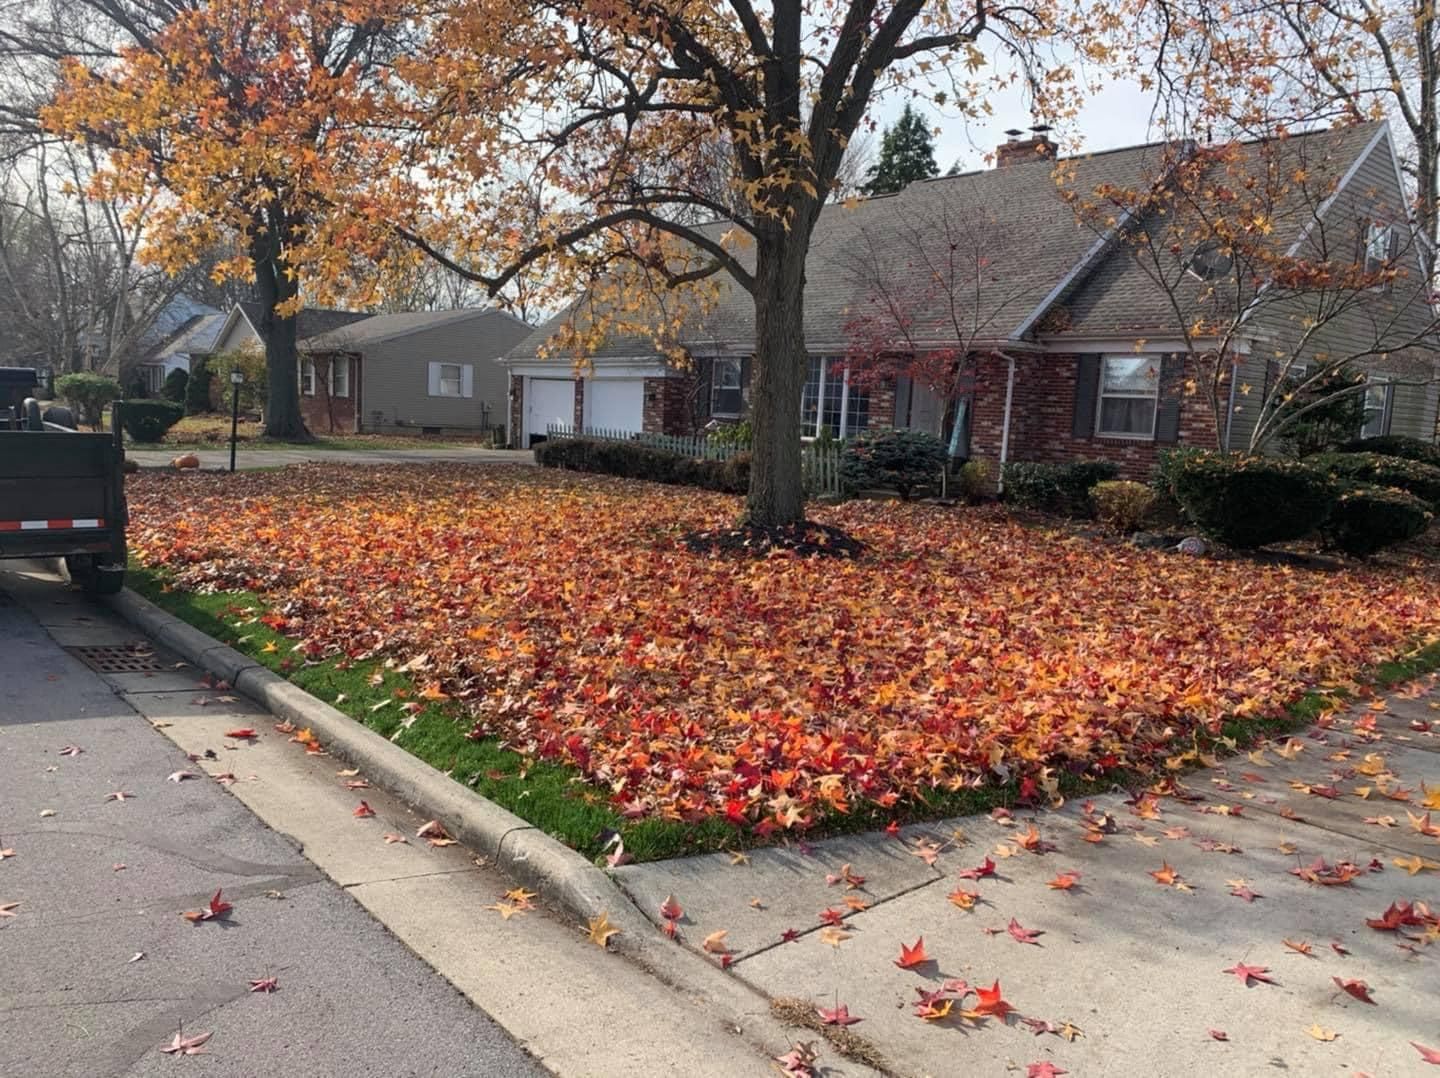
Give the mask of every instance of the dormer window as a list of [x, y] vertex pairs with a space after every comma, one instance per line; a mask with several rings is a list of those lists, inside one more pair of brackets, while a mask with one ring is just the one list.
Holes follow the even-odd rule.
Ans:
[[1199, 279], [1207, 281], [1219, 279], [1228, 274], [1233, 267], [1234, 260], [1221, 241], [1212, 239], [1200, 243], [1192, 254], [1187, 270]]

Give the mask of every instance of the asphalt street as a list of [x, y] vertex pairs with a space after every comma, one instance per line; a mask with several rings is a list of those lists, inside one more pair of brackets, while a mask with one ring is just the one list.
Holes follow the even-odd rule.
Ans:
[[[146, 668], [144, 640], [120, 641], [111, 666], [132, 657], [135, 671], [100, 674], [82, 661], [80, 648], [118, 645], [84, 598], [54, 583], [43, 626], [6, 589], [37, 584], [0, 571], [0, 1074], [7, 1078], [91, 1078], [156, 1074], [330, 1076], [527, 1076], [547, 1073], [511, 1037], [387, 931], [341, 887], [319, 872], [287, 837], [267, 827], [212, 777], [214, 761], [193, 762], [122, 696], [196, 685], [195, 670]], [[217, 890], [234, 907], [223, 916], [192, 923], [182, 914], [203, 909]], [[178, 1032], [184, 1039], [210, 1034], [194, 1055], [162, 1052]], [[274, 978], [276, 991], [251, 991], [255, 983]]]

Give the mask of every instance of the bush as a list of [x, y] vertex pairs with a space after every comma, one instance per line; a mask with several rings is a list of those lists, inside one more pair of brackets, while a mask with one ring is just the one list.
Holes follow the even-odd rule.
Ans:
[[996, 467], [993, 461], [984, 459], [966, 461], [956, 472], [956, 484], [960, 494], [967, 502], [975, 503], [996, 494]]
[[541, 466], [607, 474], [627, 478], [699, 487], [724, 493], [743, 494], [749, 490], [750, 454], [741, 453], [725, 461], [703, 460], [630, 442], [616, 442], [579, 438], [575, 439], [549, 439], [534, 447], [535, 461]]
[[77, 409], [83, 422], [89, 423], [93, 427], [99, 427], [105, 407], [122, 395], [119, 383], [113, 379], [93, 372], [77, 372], [62, 376], [55, 381], [55, 392]]
[[154, 443], [162, 440], [166, 432], [184, 416], [183, 406], [172, 401], [150, 400], [139, 401], [127, 400], [121, 404], [121, 422], [125, 431], [135, 442]]
[[1103, 523], [1123, 533], [1128, 533], [1138, 530], [1157, 502], [1157, 494], [1151, 487], [1138, 482], [1123, 480], [1110, 480], [1097, 483], [1091, 491], [1091, 497], [1097, 518]]
[[1433, 517], [1423, 500], [1406, 491], [1363, 485], [1358, 485], [1342, 491], [1336, 500], [1323, 531], [1330, 544], [1352, 555], [1366, 557], [1382, 549], [1403, 542], [1424, 532]]
[[1108, 461], [1095, 460], [1060, 464], [1025, 462], [1007, 463], [1003, 471], [1005, 500], [1021, 507], [1056, 514], [1074, 516], [1090, 516], [1093, 510], [1089, 492], [1098, 483], [1115, 479], [1118, 474], [1118, 465]]
[[1157, 463], [1151, 475], [1150, 485], [1161, 498], [1175, 499], [1175, 476], [1185, 462], [1198, 456], [1204, 455], [1207, 451], [1193, 446], [1179, 446], [1160, 450], [1157, 459]]
[[1360, 452], [1325, 454], [1310, 458], [1307, 462], [1323, 469], [1331, 475], [1349, 483], [1401, 489], [1410, 492], [1434, 509], [1440, 507], [1440, 467], [1400, 457]]
[[1275, 458], [1204, 452], [1187, 458], [1174, 471], [1176, 498], [1194, 523], [1213, 537], [1235, 548], [1252, 549], [1271, 543], [1300, 538], [1316, 530], [1324, 522], [1335, 499], [1336, 486], [1325, 473], [1307, 464]]
[[933, 435], [922, 432], [889, 428], [863, 432], [846, 443], [841, 456], [840, 470], [842, 485], [849, 491], [877, 488], [896, 490], [907, 501], [914, 490], [938, 481], [949, 458], [944, 443]]
[[728, 446], [750, 447], [753, 439], [753, 433], [751, 423], [747, 420], [742, 422], [732, 423], [719, 423], [707, 435], [707, 443]]
[[1402, 458], [1434, 466], [1440, 467], [1440, 447], [1420, 439], [1396, 435], [1388, 435], [1360, 439], [1344, 444], [1336, 450], [1340, 453], [1370, 453], [1385, 456]]
[[1299, 371], [1284, 379], [1271, 396], [1271, 415], [1279, 414], [1280, 429], [1274, 440], [1293, 456], [1303, 458], [1332, 449], [1362, 428], [1368, 417], [1364, 393], [1355, 390], [1367, 382], [1366, 374], [1346, 365], [1324, 372], [1306, 387], [1311, 375]]
[[210, 395], [214, 374], [206, 359], [192, 360], [192, 369], [187, 383], [184, 401], [187, 414], [192, 415], [207, 413], [212, 410]]
[[188, 372], [181, 368], [176, 368], [165, 377], [161, 391], [161, 396], [164, 400], [183, 405], [186, 400], [189, 378]]

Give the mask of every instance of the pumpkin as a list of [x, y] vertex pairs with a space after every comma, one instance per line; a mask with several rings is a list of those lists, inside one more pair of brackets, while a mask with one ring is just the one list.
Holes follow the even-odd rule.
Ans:
[[171, 466], [178, 470], [183, 469], [199, 468], [200, 461], [197, 455], [193, 453], [187, 453], [174, 458]]

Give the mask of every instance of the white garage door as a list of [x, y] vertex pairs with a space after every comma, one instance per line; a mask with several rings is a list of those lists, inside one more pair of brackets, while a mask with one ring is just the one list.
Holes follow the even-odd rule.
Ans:
[[644, 428], [643, 417], [643, 379], [599, 379], [586, 381], [584, 407], [587, 427], [631, 433], [641, 432]]
[[533, 437], [544, 438], [548, 424], [574, 425], [574, 381], [569, 379], [546, 379], [530, 377], [526, 379], [524, 393], [525, 415], [525, 427], [522, 445], [529, 446]]

